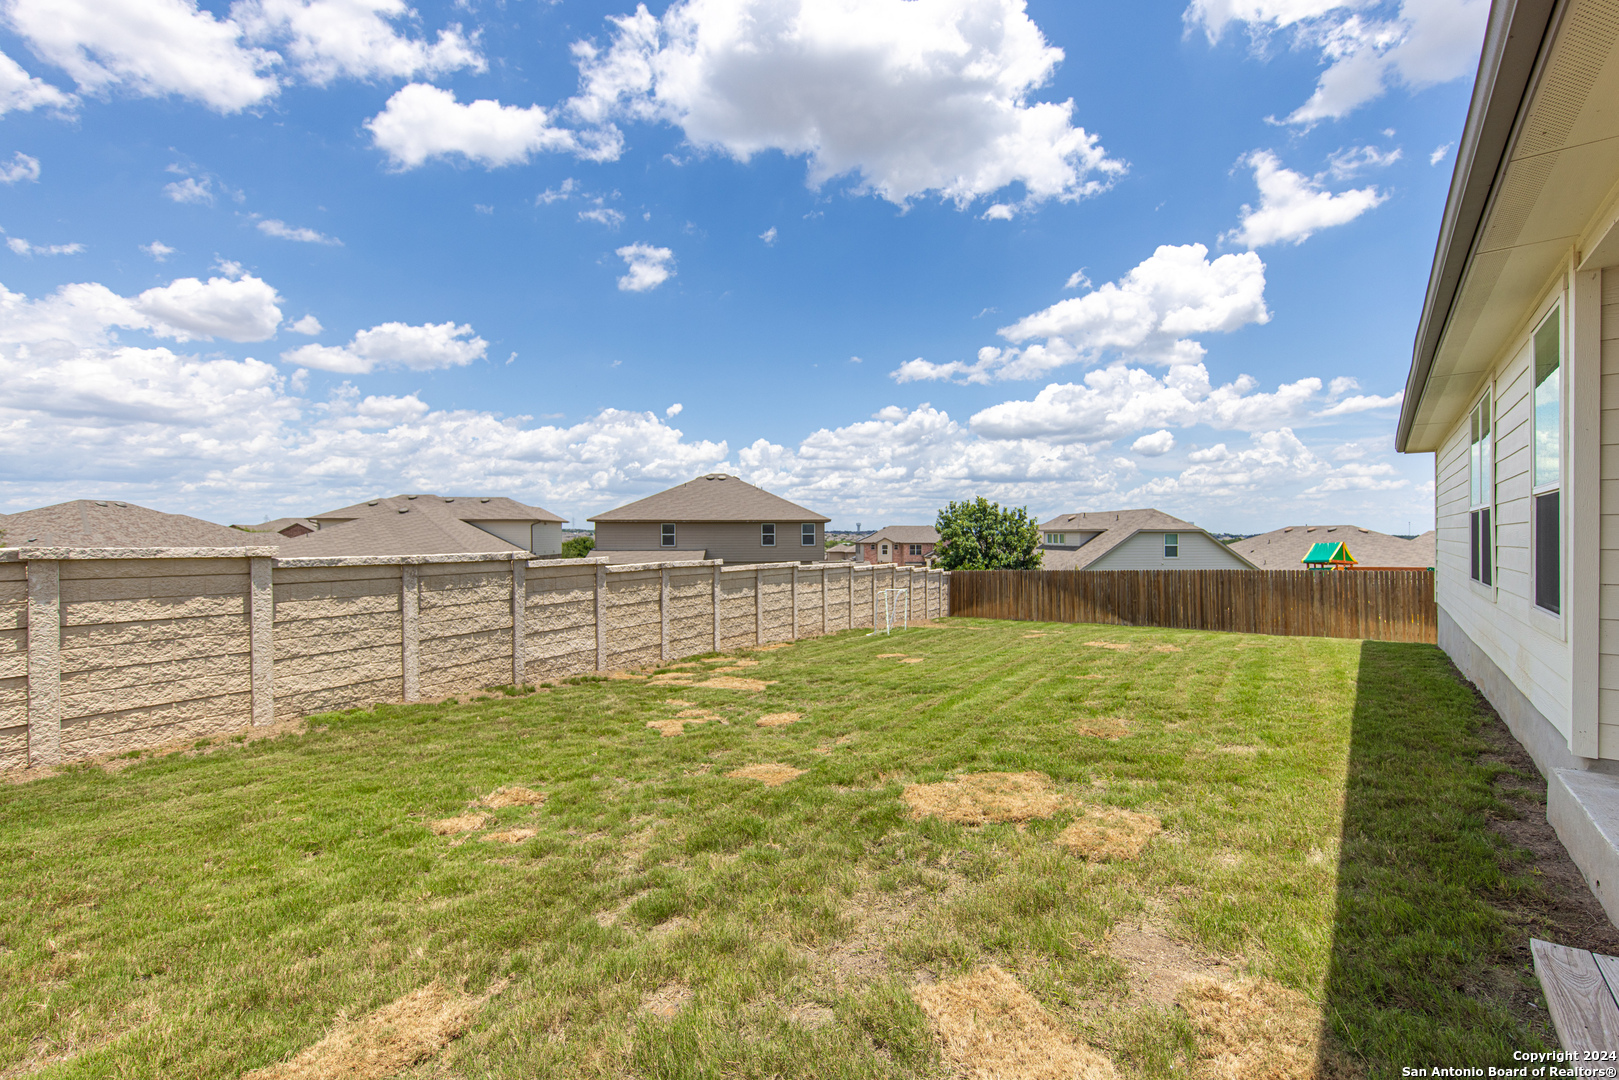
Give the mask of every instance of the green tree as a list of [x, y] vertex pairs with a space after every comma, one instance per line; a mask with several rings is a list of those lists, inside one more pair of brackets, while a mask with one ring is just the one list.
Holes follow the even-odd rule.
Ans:
[[1038, 569], [1043, 564], [1039, 525], [1026, 508], [1004, 508], [980, 496], [972, 502], [952, 502], [937, 514], [936, 528], [940, 535], [938, 549], [938, 566], [947, 570]]
[[562, 546], [561, 553], [562, 558], [582, 558], [590, 554], [595, 545], [593, 537], [587, 536], [580, 536], [566, 540]]

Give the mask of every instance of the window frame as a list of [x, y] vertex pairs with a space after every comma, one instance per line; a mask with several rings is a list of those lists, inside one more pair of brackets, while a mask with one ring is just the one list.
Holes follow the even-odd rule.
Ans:
[[761, 523], [761, 547], [776, 547], [776, 527], [775, 523]]
[[[1550, 303], [1529, 334], [1529, 383], [1528, 394], [1530, 439], [1528, 516], [1529, 534], [1529, 597], [1531, 610], [1561, 628], [1567, 598], [1568, 538], [1566, 524], [1567, 504], [1561, 497], [1566, 488], [1566, 473], [1568, 461], [1568, 331], [1565, 315], [1567, 309], [1560, 292]], [[1539, 411], [1536, 400], [1538, 359], [1536, 339], [1549, 324], [1557, 329], [1556, 404], [1557, 463], [1554, 477], [1540, 482], [1538, 449]], [[1541, 500], [1548, 496], [1556, 497], [1556, 608], [1548, 608], [1540, 602], [1542, 569], [1541, 550]]]
[[1167, 533], [1161, 534], [1163, 541], [1163, 558], [1179, 558], [1179, 533]]
[[923, 555], [922, 549], [922, 545], [918, 543], [909, 544], [909, 556], [920, 557]]
[[802, 523], [801, 528], [801, 546], [812, 547], [816, 545], [817, 541], [816, 527], [814, 523]]
[[1469, 487], [1467, 504], [1470, 584], [1489, 591], [1493, 601], [1498, 594], [1499, 570], [1496, 448], [1499, 434], [1499, 407], [1492, 378], [1468, 410], [1469, 422], [1467, 453]]
[[660, 548], [673, 548], [677, 546], [677, 528], [676, 523], [660, 523]]

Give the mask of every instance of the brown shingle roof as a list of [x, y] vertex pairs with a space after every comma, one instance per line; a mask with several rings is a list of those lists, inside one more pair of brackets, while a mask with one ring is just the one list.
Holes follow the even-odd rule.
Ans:
[[1422, 568], [1433, 566], [1436, 548], [1432, 531], [1411, 541], [1352, 525], [1319, 525], [1315, 526], [1290, 526], [1236, 542], [1231, 547], [1260, 568], [1268, 570], [1287, 570], [1302, 569], [1302, 559], [1313, 543], [1343, 541], [1359, 565], [1369, 567], [1409, 567]]
[[699, 522], [722, 521], [753, 522], [829, 522], [828, 518], [726, 474], [715, 472], [587, 519], [594, 522]]
[[274, 539], [278, 542], [282, 557], [389, 556], [507, 553], [525, 550], [454, 517], [408, 508], [404, 511], [394, 510], [387, 515], [372, 514], [357, 520], [329, 525], [312, 534], [288, 538], [249, 533], [258, 544]]
[[[1042, 564], [1045, 569], [1084, 569], [1140, 531], [1199, 532], [1208, 535], [1206, 531], [1189, 522], [1152, 508], [1060, 515], [1040, 525], [1041, 532], [1100, 533], [1073, 551], [1063, 547], [1045, 549]], [[1247, 561], [1238, 553], [1239, 561]]]
[[267, 545], [272, 539], [262, 534], [249, 534], [194, 517], [167, 513], [130, 503], [111, 500], [76, 500], [0, 517], [3, 546], [76, 547], [236, 547]]
[[263, 533], [281, 533], [286, 529], [299, 526], [310, 531], [315, 531], [319, 526], [312, 518], [284, 517], [253, 525], [245, 524], [233, 524], [231, 528], [246, 532]]
[[527, 505], [506, 497], [450, 496], [422, 493], [377, 498], [327, 512], [311, 515], [313, 519], [324, 522], [355, 520], [374, 514], [386, 515], [404, 506], [426, 513], [431, 512], [464, 521], [529, 521], [563, 523], [565, 519], [543, 508]]

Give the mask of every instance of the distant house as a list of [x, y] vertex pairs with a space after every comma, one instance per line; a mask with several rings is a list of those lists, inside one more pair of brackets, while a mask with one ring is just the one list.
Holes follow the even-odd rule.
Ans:
[[1044, 568], [1053, 570], [1230, 569], [1254, 569], [1254, 565], [1196, 525], [1154, 509], [1129, 510], [1061, 515], [1041, 525]]
[[267, 533], [275, 533], [287, 538], [293, 538], [314, 532], [319, 528], [318, 523], [308, 518], [295, 518], [285, 517], [267, 521], [256, 525], [234, 524], [231, 528], [248, 532]]
[[821, 562], [826, 558], [823, 530], [829, 518], [726, 474], [709, 474], [588, 519], [596, 525], [595, 553], [615, 561], [676, 561], [682, 559], [722, 559], [728, 563], [787, 562]]
[[933, 526], [890, 526], [860, 539], [858, 543], [861, 561], [874, 564], [885, 563], [924, 565], [930, 561], [939, 540], [939, 534]]
[[[545, 509], [494, 496], [443, 496], [431, 494], [411, 494], [374, 499], [309, 517], [317, 525], [319, 534], [335, 534], [335, 529], [348, 529], [345, 540], [327, 539], [317, 546], [334, 548], [329, 554], [443, 554], [497, 550], [526, 550], [539, 557], [561, 556], [563, 518]], [[389, 550], [339, 551], [335, 548], [358, 543], [362, 532], [367, 539], [362, 544], [368, 548], [380, 546]], [[414, 544], [427, 546], [433, 550], [406, 550]], [[504, 541], [504, 545], [490, 545], [490, 537]], [[370, 526], [362, 531], [351, 528], [362, 523]], [[314, 544], [314, 537], [305, 537], [302, 541]]]
[[844, 562], [857, 561], [860, 553], [857, 545], [852, 543], [843, 543], [827, 547], [825, 555], [825, 561]]
[[1434, 566], [1435, 544], [1434, 534], [1429, 532], [1410, 540], [1352, 525], [1302, 525], [1286, 527], [1234, 542], [1231, 548], [1258, 568], [1268, 570], [1301, 570], [1303, 557], [1315, 543], [1340, 541], [1348, 545], [1359, 569], [1386, 568], [1426, 568]]
[[272, 538], [248, 533], [186, 515], [171, 514], [118, 500], [76, 500], [8, 515], [0, 515], [0, 545], [8, 547], [98, 547], [121, 548], [154, 547], [239, 547], [268, 545]]

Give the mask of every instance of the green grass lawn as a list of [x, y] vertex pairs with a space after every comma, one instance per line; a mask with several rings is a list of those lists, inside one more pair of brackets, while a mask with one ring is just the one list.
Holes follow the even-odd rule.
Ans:
[[[993, 964], [1014, 976], [1072, 1038], [1106, 1053], [1122, 1077], [1195, 1074], [1206, 1046], [1165, 979], [1181, 966], [1267, 980], [1305, 995], [1332, 1052], [1375, 1077], [1406, 1064], [1495, 1064], [1539, 1043], [1506, 1005], [1522, 974], [1506, 960], [1514, 932], [1497, 905], [1537, 888], [1489, 830], [1493, 771], [1477, 763], [1479, 708], [1433, 646], [958, 619], [882, 638], [850, 633], [765, 652], [739, 675], [771, 683], [760, 692], [595, 679], [461, 704], [390, 706], [311, 718], [306, 733], [129, 763], [118, 772], [87, 766], [0, 791], [0, 1076], [231, 1077], [290, 1058], [334, 1028], [433, 983], [480, 999], [463, 1034], [405, 1075], [467, 1077], [904, 1077], [949, 1075], [951, 1066], [910, 990]], [[1046, 773], [1071, 807], [1023, 824], [960, 825], [910, 817], [904, 786], [986, 771]], [[1052, 842], [1084, 805], [1153, 813], [1164, 827], [1136, 861], [1087, 862]], [[546, 793], [544, 804], [496, 808], [479, 830], [439, 836], [428, 826], [511, 784]], [[676, 717], [675, 698], [715, 717], [667, 738], [646, 724]], [[805, 770], [779, 787], [724, 774], [764, 762]], [[1128, 731], [1114, 741], [1081, 734], [1110, 720]], [[802, 719], [767, 729], [754, 720], [786, 711]], [[521, 828], [535, 833], [512, 844], [482, 837]]]

